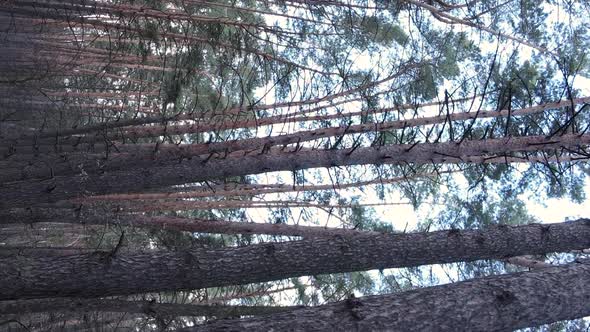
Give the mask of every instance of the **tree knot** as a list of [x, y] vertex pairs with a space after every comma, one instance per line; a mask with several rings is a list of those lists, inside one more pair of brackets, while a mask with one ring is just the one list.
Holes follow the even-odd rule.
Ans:
[[510, 304], [514, 302], [516, 299], [515, 295], [509, 291], [501, 289], [493, 292], [496, 300], [500, 305], [505, 306]]
[[349, 310], [350, 310], [352, 317], [356, 320], [362, 320], [366, 317], [365, 316], [362, 312], [362, 308], [364, 305], [361, 300], [355, 297], [352, 293], [346, 301], [346, 305]]

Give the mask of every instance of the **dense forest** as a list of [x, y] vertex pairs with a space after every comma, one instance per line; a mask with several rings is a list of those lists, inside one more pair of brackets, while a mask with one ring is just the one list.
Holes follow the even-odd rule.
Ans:
[[532, 202], [585, 202], [590, 153], [590, 0], [549, 0], [9, 0], [0, 2], [0, 330], [13, 331], [460, 331], [588, 331], [590, 323], [590, 231], [590, 211], [564, 211], [565, 220], [541, 219], [526, 207]]

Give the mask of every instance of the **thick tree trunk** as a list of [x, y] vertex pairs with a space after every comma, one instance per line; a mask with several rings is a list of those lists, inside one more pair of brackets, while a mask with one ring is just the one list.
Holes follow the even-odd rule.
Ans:
[[94, 195], [126, 192], [233, 176], [238, 176], [276, 171], [290, 171], [309, 168], [367, 164], [446, 163], [451, 162], [460, 163], [472, 156], [503, 154], [515, 151], [535, 151], [565, 147], [570, 148], [590, 143], [590, 134], [581, 135], [571, 134], [562, 136], [548, 137], [542, 136], [518, 137], [461, 142], [409, 144], [337, 150], [318, 150], [272, 151], [268, 153], [257, 151], [250, 153], [239, 152], [228, 156], [217, 156], [209, 158], [194, 157], [190, 160], [184, 159], [180, 155], [178, 160], [143, 168], [114, 172], [106, 172], [100, 175], [84, 175], [68, 177], [58, 177], [44, 181], [28, 181], [6, 184], [0, 189], [0, 208], [16, 207]]
[[91, 252], [95, 250], [83, 248], [55, 247], [40, 247], [8, 246], [4, 245], [0, 247], [0, 257], [4, 258], [8, 258], [18, 256], [30, 256], [34, 257], [45, 256], [58, 256], [71, 255]]
[[478, 279], [380, 296], [363, 297], [313, 308], [298, 309], [293, 311], [248, 319], [219, 321], [183, 330], [188, 331], [387, 331], [507, 331], [550, 323], [556, 321], [580, 318], [590, 315], [590, 286], [590, 265], [586, 262], [544, 269], [540, 271], [509, 274]]
[[590, 248], [590, 219], [581, 220], [556, 224], [513, 226], [495, 226], [480, 230], [455, 230], [426, 233], [340, 236], [279, 243], [270, 243], [233, 248], [217, 249], [200, 248], [184, 252], [164, 252], [129, 254], [101, 252], [59, 257], [17, 257], [0, 259], [0, 279], [5, 287], [0, 287], [0, 300], [54, 297], [99, 297], [149, 292], [193, 289], [276, 280], [290, 277], [341, 272], [414, 266], [438, 263], [446, 263], [484, 259], [502, 259], [514, 256], [541, 254]]

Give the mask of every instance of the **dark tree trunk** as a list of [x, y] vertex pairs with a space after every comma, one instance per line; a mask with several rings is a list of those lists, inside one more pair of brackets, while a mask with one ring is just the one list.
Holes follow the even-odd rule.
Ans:
[[550, 323], [555, 321], [575, 319], [590, 315], [590, 265], [586, 262], [544, 269], [540, 271], [516, 273], [506, 275], [494, 276], [381, 296], [364, 297], [313, 308], [300, 309], [268, 316], [239, 320], [226, 320], [187, 329], [182, 331], [400, 331], [507, 331]]
[[191, 316], [236, 317], [248, 315], [259, 315], [282, 312], [299, 308], [294, 306], [289, 307], [271, 306], [237, 306], [215, 305], [182, 304], [176, 303], [160, 303], [148, 301], [133, 301], [102, 299], [85, 299], [63, 298], [57, 298], [53, 299], [40, 299], [16, 301], [8, 301], [0, 302], [0, 315], [5, 315], [9, 314], [18, 315], [36, 313], [63, 312], [75, 313], [76, 314], [87, 312], [107, 312], [136, 313], [164, 317]]
[[0, 259], [0, 278], [3, 282], [0, 288], [0, 300], [7, 300], [50, 297], [99, 297], [161, 291], [184, 290], [277, 280], [290, 277], [341, 272], [414, 266], [439, 263], [446, 263], [484, 259], [503, 259], [507, 257], [584, 249], [590, 247], [590, 219], [581, 219], [576, 221], [554, 224], [514, 226], [495, 226], [480, 230], [454, 230], [425, 233], [340, 236], [279, 243], [270, 243], [233, 248], [217, 249], [200, 248], [184, 252], [154, 252], [131, 254], [112, 252], [99, 252], [58, 257], [37, 257], [25, 256]]

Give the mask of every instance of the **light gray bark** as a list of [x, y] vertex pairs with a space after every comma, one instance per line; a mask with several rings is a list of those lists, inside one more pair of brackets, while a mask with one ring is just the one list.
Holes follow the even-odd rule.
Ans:
[[590, 315], [590, 286], [590, 265], [586, 262], [544, 269], [540, 271], [509, 274], [478, 279], [380, 296], [363, 297], [313, 308], [307, 308], [261, 317], [239, 320], [226, 320], [186, 329], [182, 331], [507, 331], [550, 323], [556, 321], [580, 318]]
[[576, 221], [554, 224], [514, 226], [495, 226], [480, 230], [455, 230], [424, 233], [341, 236], [277, 243], [269, 243], [232, 248], [216, 249], [202, 248], [181, 252], [164, 252], [129, 254], [100, 252], [58, 257], [18, 257], [0, 259], [0, 278], [4, 286], [0, 288], [0, 300], [8, 300], [51, 297], [98, 297], [160, 291], [183, 290], [277, 280], [290, 277], [341, 272], [415, 266], [428, 264], [470, 261], [485, 259], [502, 259], [515, 256], [541, 254], [590, 248], [590, 219], [581, 219]]

